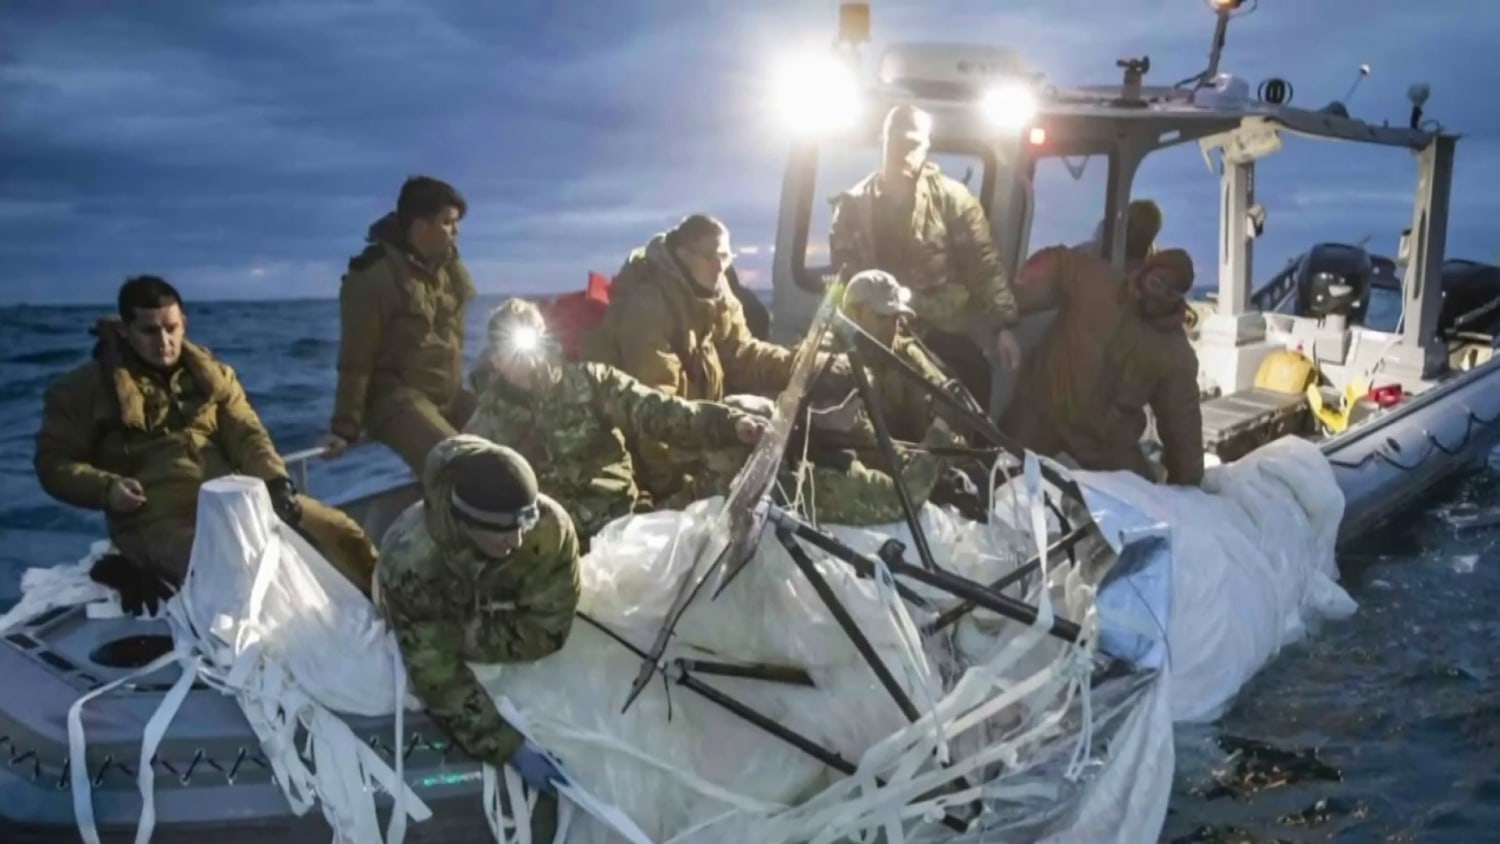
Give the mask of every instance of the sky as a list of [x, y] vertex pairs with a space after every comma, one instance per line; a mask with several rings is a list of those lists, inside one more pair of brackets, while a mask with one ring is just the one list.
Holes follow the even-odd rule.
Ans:
[[[136, 3], [5, 0], [0, 11], [0, 303], [106, 303], [127, 275], [150, 272], [170, 278], [189, 300], [335, 296], [348, 257], [360, 251], [368, 224], [391, 208], [403, 178], [423, 172], [454, 182], [470, 201], [459, 245], [479, 288], [490, 293], [578, 290], [590, 269], [613, 273], [629, 250], [691, 211], [708, 210], [729, 223], [750, 283], [764, 287], [788, 140], [767, 109], [767, 87], [779, 57], [831, 40], [838, 0], [264, 0]], [[1489, 58], [1500, 38], [1500, 5], [1490, 0], [1263, 0], [1256, 12], [1234, 20], [1222, 69], [1257, 82], [1273, 75], [1292, 80], [1296, 105], [1316, 106], [1343, 97], [1362, 62], [1373, 68], [1349, 104], [1356, 116], [1405, 124], [1407, 85], [1420, 80], [1433, 87], [1426, 116], [1461, 134], [1448, 254], [1500, 261], [1500, 198], [1500, 68]], [[1118, 57], [1150, 55], [1149, 83], [1171, 83], [1204, 66], [1214, 18], [1199, 0], [874, 0], [869, 65], [891, 41], [967, 41], [1018, 47], [1056, 85], [1116, 82]], [[1257, 196], [1271, 216], [1255, 264], [1260, 278], [1315, 241], [1371, 239], [1371, 247], [1389, 253], [1408, 220], [1415, 169], [1409, 153], [1294, 140], [1258, 169]], [[1202, 278], [1214, 274], [1217, 181], [1190, 145], [1146, 161], [1134, 193], [1156, 197], [1168, 218], [1161, 241], [1191, 250]], [[1074, 184], [1055, 162], [1041, 175], [1033, 245], [1084, 240], [1102, 211], [1102, 165]]]

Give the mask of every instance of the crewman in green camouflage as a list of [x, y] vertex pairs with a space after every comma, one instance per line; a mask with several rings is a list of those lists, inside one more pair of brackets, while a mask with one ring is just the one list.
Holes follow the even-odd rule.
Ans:
[[[688, 401], [649, 388], [619, 370], [601, 363], [565, 362], [549, 339], [545, 320], [534, 302], [511, 298], [494, 310], [488, 325], [489, 343], [472, 376], [479, 406], [464, 431], [512, 446], [530, 461], [542, 485], [569, 511], [585, 544], [609, 522], [640, 509], [641, 498], [627, 441], [661, 443], [680, 453], [730, 449], [729, 472], [684, 479], [683, 488], [692, 490], [694, 499], [723, 493], [744, 459], [744, 446], [757, 442], [764, 421], [717, 403]], [[719, 460], [700, 463], [704, 473]]]
[[[804, 462], [805, 480], [811, 487], [802, 497], [815, 522], [850, 526], [871, 526], [891, 524], [902, 520], [904, 515], [891, 473], [872, 468], [861, 456], [836, 464], [826, 460]], [[932, 449], [954, 447], [962, 442], [940, 418], [933, 422], [922, 441], [913, 446], [897, 446], [901, 478], [913, 505], [919, 508], [929, 500], [949, 460], [932, 453]], [[798, 487], [799, 472], [786, 470], [780, 480], [783, 489], [791, 496]], [[874, 466], [884, 466], [884, 460], [874, 456]]]
[[[927, 388], [898, 372], [894, 364], [872, 354], [865, 355], [869, 378], [879, 397], [883, 417], [894, 440], [913, 444], [925, 437], [934, 419], [941, 416], [952, 427], [960, 426], [962, 421], [943, 404], [933, 400], [933, 390], [943, 388], [952, 381], [907, 329], [907, 321], [915, 315], [909, 304], [911, 293], [887, 272], [869, 269], [858, 274], [846, 286], [841, 304], [842, 313], [856, 326], [922, 375], [933, 388]], [[865, 441], [855, 446], [868, 454], [873, 445], [873, 428], [866, 417], [859, 426]]]
[[976, 333], [991, 340], [1002, 365], [1012, 370], [1019, 366], [1022, 351], [1012, 329], [1018, 318], [1013, 291], [1000, 263], [983, 208], [964, 185], [944, 175], [929, 159], [932, 125], [931, 114], [904, 104], [891, 109], [884, 122], [882, 166], [834, 200], [830, 240], [831, 263], [845, 282], [861, 270], [880, 269], [891, 273], [913, 291], [914, 330], [932, 350], [952, 366], [983, 408], [989, 406], [991, 371], [984, 352], [970, 336]]
[[528, 742], [499, 713], [467, 663], [513, 663], [540, 660], [561, 650], [569, 635], [580, 598], [579, 542], [569, 515], [554, 499], [539, 493], [535, 474], [520, 453], [463, 433], [440, 442], [429, 454], [422, 478], [423, 500], [409, 507], [388, 530], [383, 541], [377, 579], [377, 597], [405, 661], [412, 689], [434, 720], [470, 758], [496, 766], [511, 765], [544, 799], [533, 812], [533, 840], [551, 841], [557, 803], [551, 792], [559, 773], [540, 750]]
[[476, 291], [456, 248], [459, 221], [467, 210], [464, 198], [451, 186], [434, 178], [419, 176], [406, 180], [394, 211], [370, 226], [365, 250], [351, 260], [340, 290], [341, 332], [335, 405], [324, 447], [332, 458], [365, 434], [395, 450], [418, 476], [431, 446], [459, 431], [472, 413], [475, 398], [463, 386], [463, 346], [466, 306]]
[[124, 282], [117, 297], [119, 317], [99, 322], [93, 358], [61, 377], [48, 388], [33, 462], [42, 488], [62, 502], [104, 512], [109, 535], [118, 553], [107, 555], [93, 567], [92, 578], [119, 591], [127, 612], [152, 611], [179, 584], [189, 566], [195, 533], [199, 489], [205, 481], [234, 473], [264, 480], [276, 516], [307, 535], [329, 561], [363, 592], [368, 592], [375, 563], [375, 548], [358, 524], [344, 512], [297, 493], [271, 437], [249, 401], [232, 367], [216, 359], [209, 350], [186, 339], [187, 318], [179, 292], [162, 277], [140, 276]]

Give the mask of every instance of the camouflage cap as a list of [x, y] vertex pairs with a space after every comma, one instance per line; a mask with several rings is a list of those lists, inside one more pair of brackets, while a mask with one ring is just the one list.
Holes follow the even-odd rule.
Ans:
[[909, 304], [911, 297], [910, 290], [900, 284], [894, 276], [887, 272], [879, 270], [866, 270], [855, 275], [847, 285], [843, 298], [843, 306], [845, 310], [858, 306], [869, 308], [874, 313], [885, 316], [901, 315], [916, 316]]

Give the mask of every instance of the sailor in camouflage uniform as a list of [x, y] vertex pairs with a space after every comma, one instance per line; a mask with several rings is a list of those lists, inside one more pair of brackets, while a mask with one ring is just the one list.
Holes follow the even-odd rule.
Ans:
[[530, 461], [545, 488], [570, 512], [585, 543], [609, 522], [638, 510], [642, 497], [627, 442], [663, 443], [676, 452], [728, 451], [723, 460], [699, 460], [697, 476], [682, 479], [689, 501], [724, 493], [745, 458], [747, 446], [757, 441], [765, 422], [718, 403], [687, 401], [647, 387], [623, 372], [605, 364], [564, 362], [547, 336], [544, 318], [533, 302], [511, 298], [494, 311], [489, 322], [490, 344], [471, 378], [480, 403], [464, 431], [513, 447]]
[[423, 477], [423, 500], [409, 507], [385, 534], [377, 572], [377, 596], [405, 660], [411, 686], [431, 716], [460, 749], [478, 761], [498, 766], [509, 764], [548, 801], [533, 812], [533, 840], [549, 841], [557, 803], [550, 793], [559, 774], [545, 754], [528, 742], [503, 718], [466, 663], [529, 663], [561, 650], [571, 630], [580, 595], [578, 540], [570, 517], [556, 501], [538, 492], [536, 477], [523, 457], [514, 451], [471, 435], [457, 435], [438, 444], [429, 454]]

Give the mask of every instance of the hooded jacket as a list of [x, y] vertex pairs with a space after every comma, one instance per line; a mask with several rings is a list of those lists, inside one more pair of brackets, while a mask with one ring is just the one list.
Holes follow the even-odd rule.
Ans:
[[879, 173], [874, 173], [835, 199], [829, 240], [832, 264], [845, 280], [861, 270], [880, 269], [889, 272], [912, 291], [911, 307], [916, 311], [920, 326], [963, 334], [976, 318], [990, 333], [1015, 324], [1018, 311], [1010, 283], [1003, 271], [982, 206], [964, 185], [942, 174], [936, 163], [928, 162], [917, 177], [910, 219], [890, 219], [879, 196]]
[[612, 283], [610, 309], [590, 339], [590, 358], [615, 366], [650, 387], [690, 400], [720, 401], [727, 395], [737, 393], [774, 395], [784, 388], [791, 375], [793, 351], [752, 337], [741, 306], [723, 278], [711, 293], [700, 290], [666, 244], [666, 234], [658, 234], [645, 246], [632, 251]]
[[1031, 259], [1040, 274], [1017, 286], [1017, 297], [1022, 313], [1061, 309], [1045, 338], [1025, 361], [1018, 388], [1002, 426], [1025, 447], [1047, 454], [1066, 452], [1088, 471], [1131, 470], [1151, 480], [1154, 476], [1139, 444], [1146, 427], [1145, 407], [1151, 407], [1162, 443], [1168, 483], [1197, 486], [1203, 478], [1202, 421], [1197, 380], [1198, 361], [1184, 330], [1184, 295], [1194, 278], [1190, 257], [1178, 248], [1154, 253], [1134, 273], [1158, 272], [1176, 283], [1160, 302], [1144, 302], [1130, 278], [1122, 282], [1115, 268], [1096, 255], [1054, 246]]
[[[194, 524], [199, 486], [208, 480], [235, 472], [265, 480], [287, 477], [285, 466], [231, 367], [215, 359], [206, 348], [184, 340], [179, 365], [166, 372], [146, 364], [130, 350], [119, 319], [100, 320], [92, 359], [58, 379], [46, 390], [42, 423], [36, 437], [34, 467], [41, 486], [56, 499], [78, 507], [105, 511], [110, 538], [139, 534], [167, 521]], [[129, 514], [107, 511], [109, 486], [124, 476], [137, 479], [145, 490], [146, 502]]]
[[364, 431], [369, 415], [381, 416], [381, 403], [420, 395], [440, 408], [447, 407], [463, 387], [463, 346], [466, 306], [475, 294], [473, 283], [456, 249], [439, 266], [430, 266], [408, 248], [395, 214], [388, 214], [369, 228], [365, 251], [351, 259], [340, 289], [341, 335], [338, 363], [339, 377], [330, 431], [352, 442]]
[[428, 456], [423, 477], [423, 500], [409, 507], [388, 530], [381, 547], [377, 573], [381, 602], [406, 664], [412, 688], [434, 719], [471, 758], [498, 766], [504, 764], [522, 743], [522, 736], [503, 718], [466, 663], [534, 662], [561, 649], [568, 638], [580, 598], [579, 545], [570, 517], [557, 502], [545, 495], [539, 496], [540, 519], [517, 550], [499, 561], [481, 555], [462, 534], [451, 514], [451, 464], [458, 456], [497, 448], [479, 437], [460, 435], [443, 440]]
[[[747, 326], [742, 307], [722, 277], [712, 293], [700, 290], [668, 247], [665, 234], [658, 234], [628, 257], [612, 284], [610, 309], [585, 344], [588, 359], [610, 364], [651, 388], [683, 399], [718, 402], [731, 394], [777, 395], [789, 381], [794, 359], [793, 350], [753, 338]], [[638, 441], [631, 443], [639, 459], [637, 468], [642, 484], [659, 499], [681, 488], [683, 469], [675, 465], [669, 447], [661, 443]]]
[[513, 386], [497, 375], [475, 378], [476, 386], [484, 384], [476, 411], [464, 431], [495, 442], [504, 443], [520, 452], [532, 464], [540, 484], [565, 506], [583, 537], [593, 536], [609, 522], [633, 512], [640, 497], [626, 440], [668, 443], [675, 449], [699, 450], [738, 445], [735, 430], [736, 414], [722, 404], [686, 401], [649, 388], [612, 366], [591, 363], [560, 363], [557, 381], [527, 392]]

